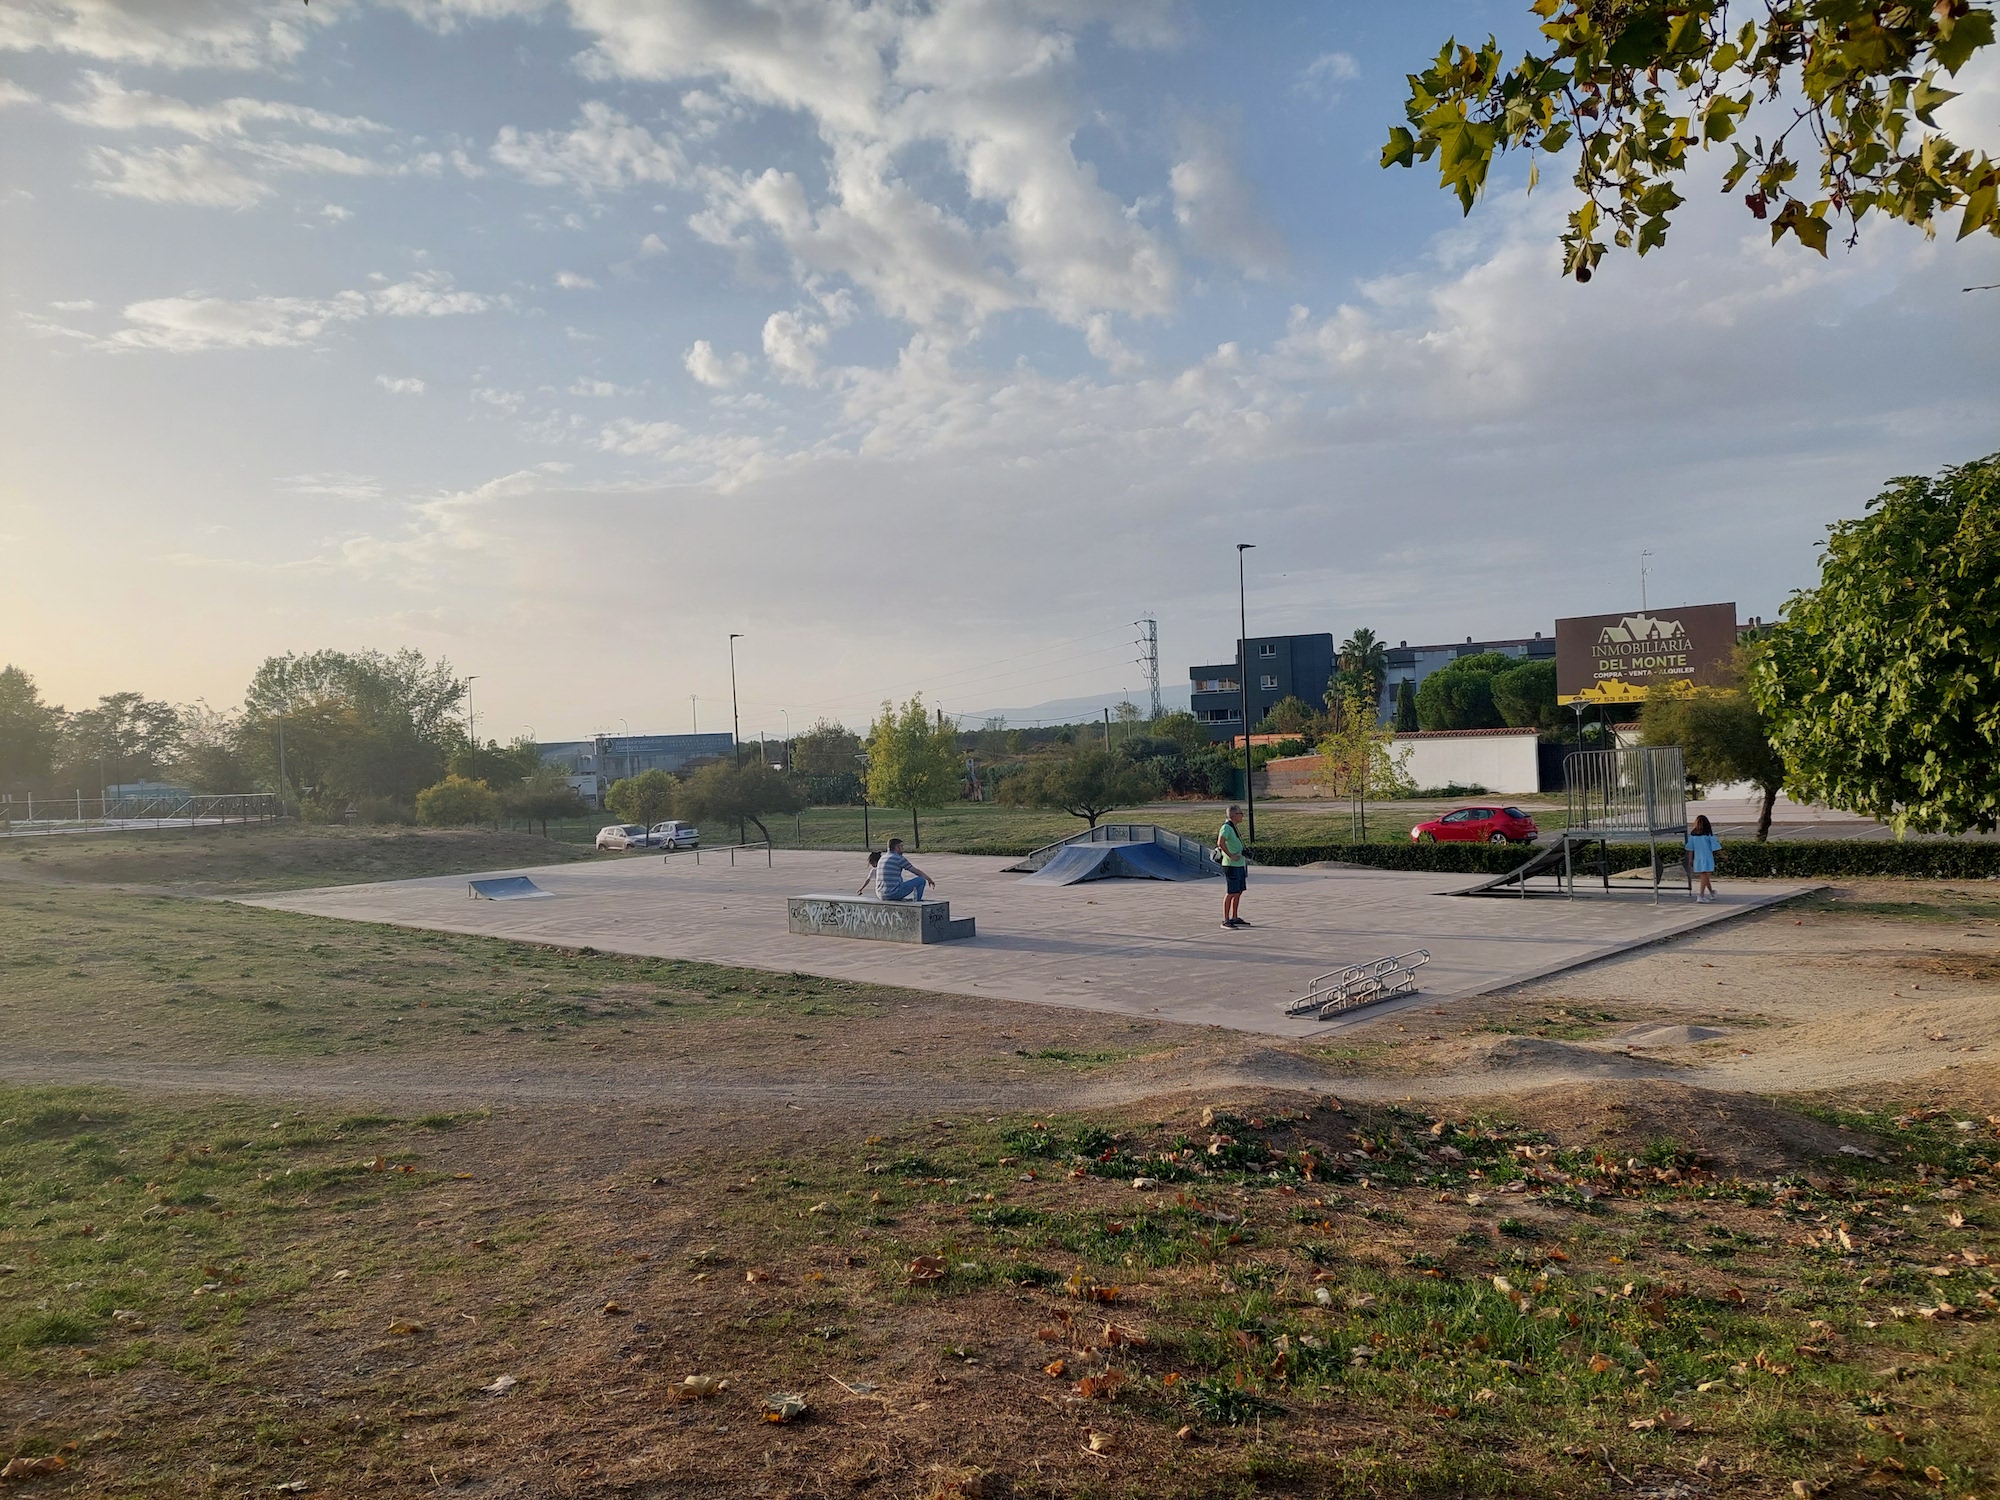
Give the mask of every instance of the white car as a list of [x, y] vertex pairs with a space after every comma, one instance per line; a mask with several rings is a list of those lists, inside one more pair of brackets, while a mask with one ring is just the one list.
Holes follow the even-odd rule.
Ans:
[[649, 840], [651, 844], [671, 852], [686, 848], [698, 848], [700, 836], [698, 826], [677, 821], [667, 821], [656, 824], [650, 831]]
[[600, 851], [619, 850], [648, 846], [652, 841], [647, 828], [643, 825], [610, 825], [601, 829], [595, 838], [595, 848]]

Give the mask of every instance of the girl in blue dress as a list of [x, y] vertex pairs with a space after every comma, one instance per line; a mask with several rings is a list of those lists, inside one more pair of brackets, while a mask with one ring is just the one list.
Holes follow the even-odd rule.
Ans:
[[1698, 815], [1685, 841], [1691, 863], [1691, 869], [1698, 882], [1694, 900], [1701, 903], [1709, 903], [1715, 899], [1712, 883], [1712, 878], [1720, 848], [1720, 840], [1714, 833], [1707, 815]]

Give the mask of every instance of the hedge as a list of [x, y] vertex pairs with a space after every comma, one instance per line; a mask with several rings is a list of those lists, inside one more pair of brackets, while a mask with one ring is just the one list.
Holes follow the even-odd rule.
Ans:
[[[2000, 879], [2000, 841], [1795, 840], [1766, 842], [1726, 841], [1717, 865], [1720, 878], [1820, 878], [1873, 876], [1950, 879]], [[1333, 861], [1398, 871], [1462, 874], [1503, 874], [1531, 858], [1531, 850], [1519, 845], [1397, 843], [1352, 845], [1259, 844], [1250, 850], [1254, 862], [1268, 866], [1294, 866]], [[1650, 853], [1645, 845], [1611, 844], [1607, 851], [1613, 873], [1646, 865]], [[1578, 872], [1596, 873], [1595, 851], [1577, 851]]]

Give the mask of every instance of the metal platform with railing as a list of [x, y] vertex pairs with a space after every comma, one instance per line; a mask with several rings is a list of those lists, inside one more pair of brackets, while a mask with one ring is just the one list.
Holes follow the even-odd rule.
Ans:
[[[1504, 875], [1459, 893], [1465, 895], [1560, 893], [1574, 900], [1578, 872], [1588, 874], [1594, 850], [1596, 871], [1605, 891], [1611, 890], [1608, 845], [1645, 843], [1650, 851], [1651, 888], [1656, 904], [1669, 868], [1679, 870], [1688, 889], [1693, 887], [1682, 857], [1687, 829], [1685, 768], [1679, 747], [1647, 747], [1572, 752], [1563, 762], [1568, 803], [1566, 827], [1522, 865]], [[1539, 878], [1553, 883], [1539, 891], [1530, 884]]]
[[1017, 862], [1004, 867], [1007, 872], [1032, 873], [1039, 871], [1065, 850], [1081, 844], [1104, 843], [1111, 844], [1152, 843], [1161, 849], [1192, 878], [1220, 875], [1220, 867], [1209, 845], [1198, 839], [1149, 823], [1101, 823], [1068, 838], [1035, 850]]
[[1321, 1021], [1386, 1000], [1419, 992], [1417, 970], [1431, 961], [1428, 949], [1419, 949], [1367, 963], [1352, 965], [1314, 977], [1305, 995], [1286, 1004], [1287, 1016], [1312, 1015]]

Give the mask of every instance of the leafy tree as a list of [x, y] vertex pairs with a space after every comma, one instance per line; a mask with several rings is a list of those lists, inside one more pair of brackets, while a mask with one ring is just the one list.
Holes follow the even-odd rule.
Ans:
[[56, 768], [62, 783], [79, 786], [112, 784], [164, 778], [181, 749], [181, 718], [172, 705], [130, 691], [105, 695], [94, 707], [66, 716], [56, 748]]
[[1149, 732], [1154, 736], [1172, 739], [1185, 754], [1192, 755], [1207, 749], [1211, 742], [1206, 730], [1192, 712], [1182, 710], [1164, 714], [1150, 726]]
[[462, 740], [448, 753], [447, 767], [450, 773], [503, 785], [533, 776], [542, 764], [540, 753], [532, 739], [521, 737], [504, 746], [491, 739], [476, 747], [468, 740]]
[[448, 754], [463, 741], [457, 714], [465, 688], [446, 661], [430, 662], [419, 652], [407, 649], [396, 653], [323, 651], [269, 658], [257, 670], [245, 695], [243, 747], [268, 782], [278, 784], [280, 729], [283, 737], [285, 777], [294, 793], [313, 785], [323, 799], [373, 795], [407, 799], [445, 773]]
[[681, 785], [673, 800], [680, 816], [688, 820], [722, 822], [746, 820], [756, 825], [766, 843], [771, 836], [763, 820], [767, 815], [796, 813], [806, 806], [805, 791], [798, 778], [776, 771], [758, 760], [739, 767], [725, 762], [702, 768]]
[[1751, 666], [1751, 693], [1770, 724], [1793, 794], [1890, 822], [1897, 832], [1992, 831], [2000, 818], [2000, 605], [2000, 453], [1925, 477], [1901, 477], [1870, 502], [1868, 515], [1831, 526], [1818, 587], [1796, 593]]
[[1641, 735], [1646, 745], [1679, 746], [1688, 775], [1705, 786], [1748, 781], [1758, 786], [1762, 797], [1755, 839], [1760, 842], [1767, 840], [1775, 798], [1785, 783], [1785, 765], [1771, 741], [1768, 724], [1747, 692], [1735, 689], [1704, 688], [1680, 693], [1659, 686], [1650, 691], [1641, 712]]
[[1060, 809], [1085, 820], [1094, 828], [1102, 814], [1118, 807], [1143, 803], [1159, 793], [1159, 779], [1148, 766], [1093, 746], [1039, 760], [999, 783], [998, 799], [1006, 804]]
[[1415, 788], [1405, 769], [1409, 749], [1398, 755], [1394, 751], [1395, 730], [1379, 725], [1374, 706], [1378, 700], [1350, 690], [1334, 716], [1334, 724], [1318, 743], [1321, 764], [1315, 771], [1316, 778], [1336, 795], [1348, 797], [1355, 810], [1359, 837], [1366, 839], [1365, 806], [1370, 794], [1380, 798], [1406, 795]]
[[494, 821], [500, 813], [500, 800], [492, 788], [484, 782], [454, 775], [418, 792], [416, 799], [417, 816], [425, 825], [442, 827], [481, 824]]
[[667, 771], [651, 769], [614, 782], [605, 793], [605, 806], [623, 821], [648, 827], [667, 818], [674, 809], [679, 781]]
[[582, 816], [588, 809], [561, 766], [541, 762], [532, 773], [501, 792], [502, 810], [509, 816], [540, 825], [543, 837], [548, 837], [548, 821]]
[[1327, 695], [1329, 709], [1350, 696], [1359, 696], [1371, 704], [1379, 704], [1388, 669], [1386, 643], [1377, 638], [1373, 629], [1356, 628], [1338, 650], [1336, 680]]
[[833, 777], [858, 774], [861, 764], [861, 738], [840, 724], [822, 719], [792, 740], [790, 766], [796, 773], [810, 777]]
[[[1823, 256], [1836, 218], [1845, 219], [1850, 246], [1871, 210], [1935, 233], [1939, 215], [1959, 208], [1959, 238], [1981, 230], [2000, 236], [2000, 165], [1938, 133], [1932, 111], [1955, 95], [1937, 83], [1995, 40], [1993, 11], [1963, 0], [1763, 0], [1739, 26], [1725, 0], [1532, 0], [1547, 49], [1529, 51], [1511, 66], [1493, 38], [1477, 51], [1448, 40], [1428, 70], [1409, 76], [1408, 125], [1391, 129], [1382, 166], [1438, 160], [1441, 182], [1470, 214], [1496, 156], [1510, 149], [1556, 154], [1577, 143], [1574, 183], [1582, 197], [1562, 238], [1565, 273], [1587, 282], [1605, 251], [1601, 232], [1642, 255], [1664, 243], [1691, 148], [1730, 147], [1734, 159], [1722, 174], [1721, 191], [1733, 193], [1748, 180], [1747, 209], [1770, 226], [1774, 245], [1787, 233]], [[1772, 131], [1743, 146], [1738, 131], [1759, 104], [1770, 108]], [[1816, 158], [1818, 193], [1798, 191], [1803, 157]]]
[[1420, 727], [1425, 730], [1447, 730], [1504, 727], [1493, 698], [1493, 679], [1498, 673], [1517, 666], [1516, 659], [1499, 652], [1487, 652], [1458, 658], [1426, 677], [1416, 692], [1416, 705]]
[[1531, 727], [1545, 731], [1555, 728], [1560, 721], [1561, 709], [1557, 701], [1556, 665], [1551, 658], [1524, 662], [1495, 673], [1492, 679], [1493, 702], [1502, 722], [1509, 727]]
[[256, 777], [241, 748], [241, 724], [238, 716], [209, 707], [204, 701], [179, 709], [179, 751], [170, 775], [194, 791], [215, 794], [243, 793], [254, 789]]
[[940, 720], [934, 723], [919, 694], [907, 701], [900, 710], [886, 700], [867, 740], [868, 762], [867, 783], [870, 799], [879, 805], [908, 808], [912, 813], [913, 843], [921, 849], [918, 809], [944, 806], [958, 797], [962, 761], [954, 728]]
[[1419, 729], [1419, 718], [1415, 685], [1411, 679], [1405, 678], [1398, 682], [1394, 718], [1394, 728], [1399, 733], [1413, 733]]
[[1288, 696], [1277, 701], [1263, 718], [1253, 728], [1253, 733], [1303, 736], [1317, 733], [1323, 723], [1310, 706], [1296, 696]]
[[46, 776], [52, 768], [53, 757], [64, 716], [60, 708], [44, 703], [31, 675], [10, 664], [0, 671], [0, 785], [16, 785]]

